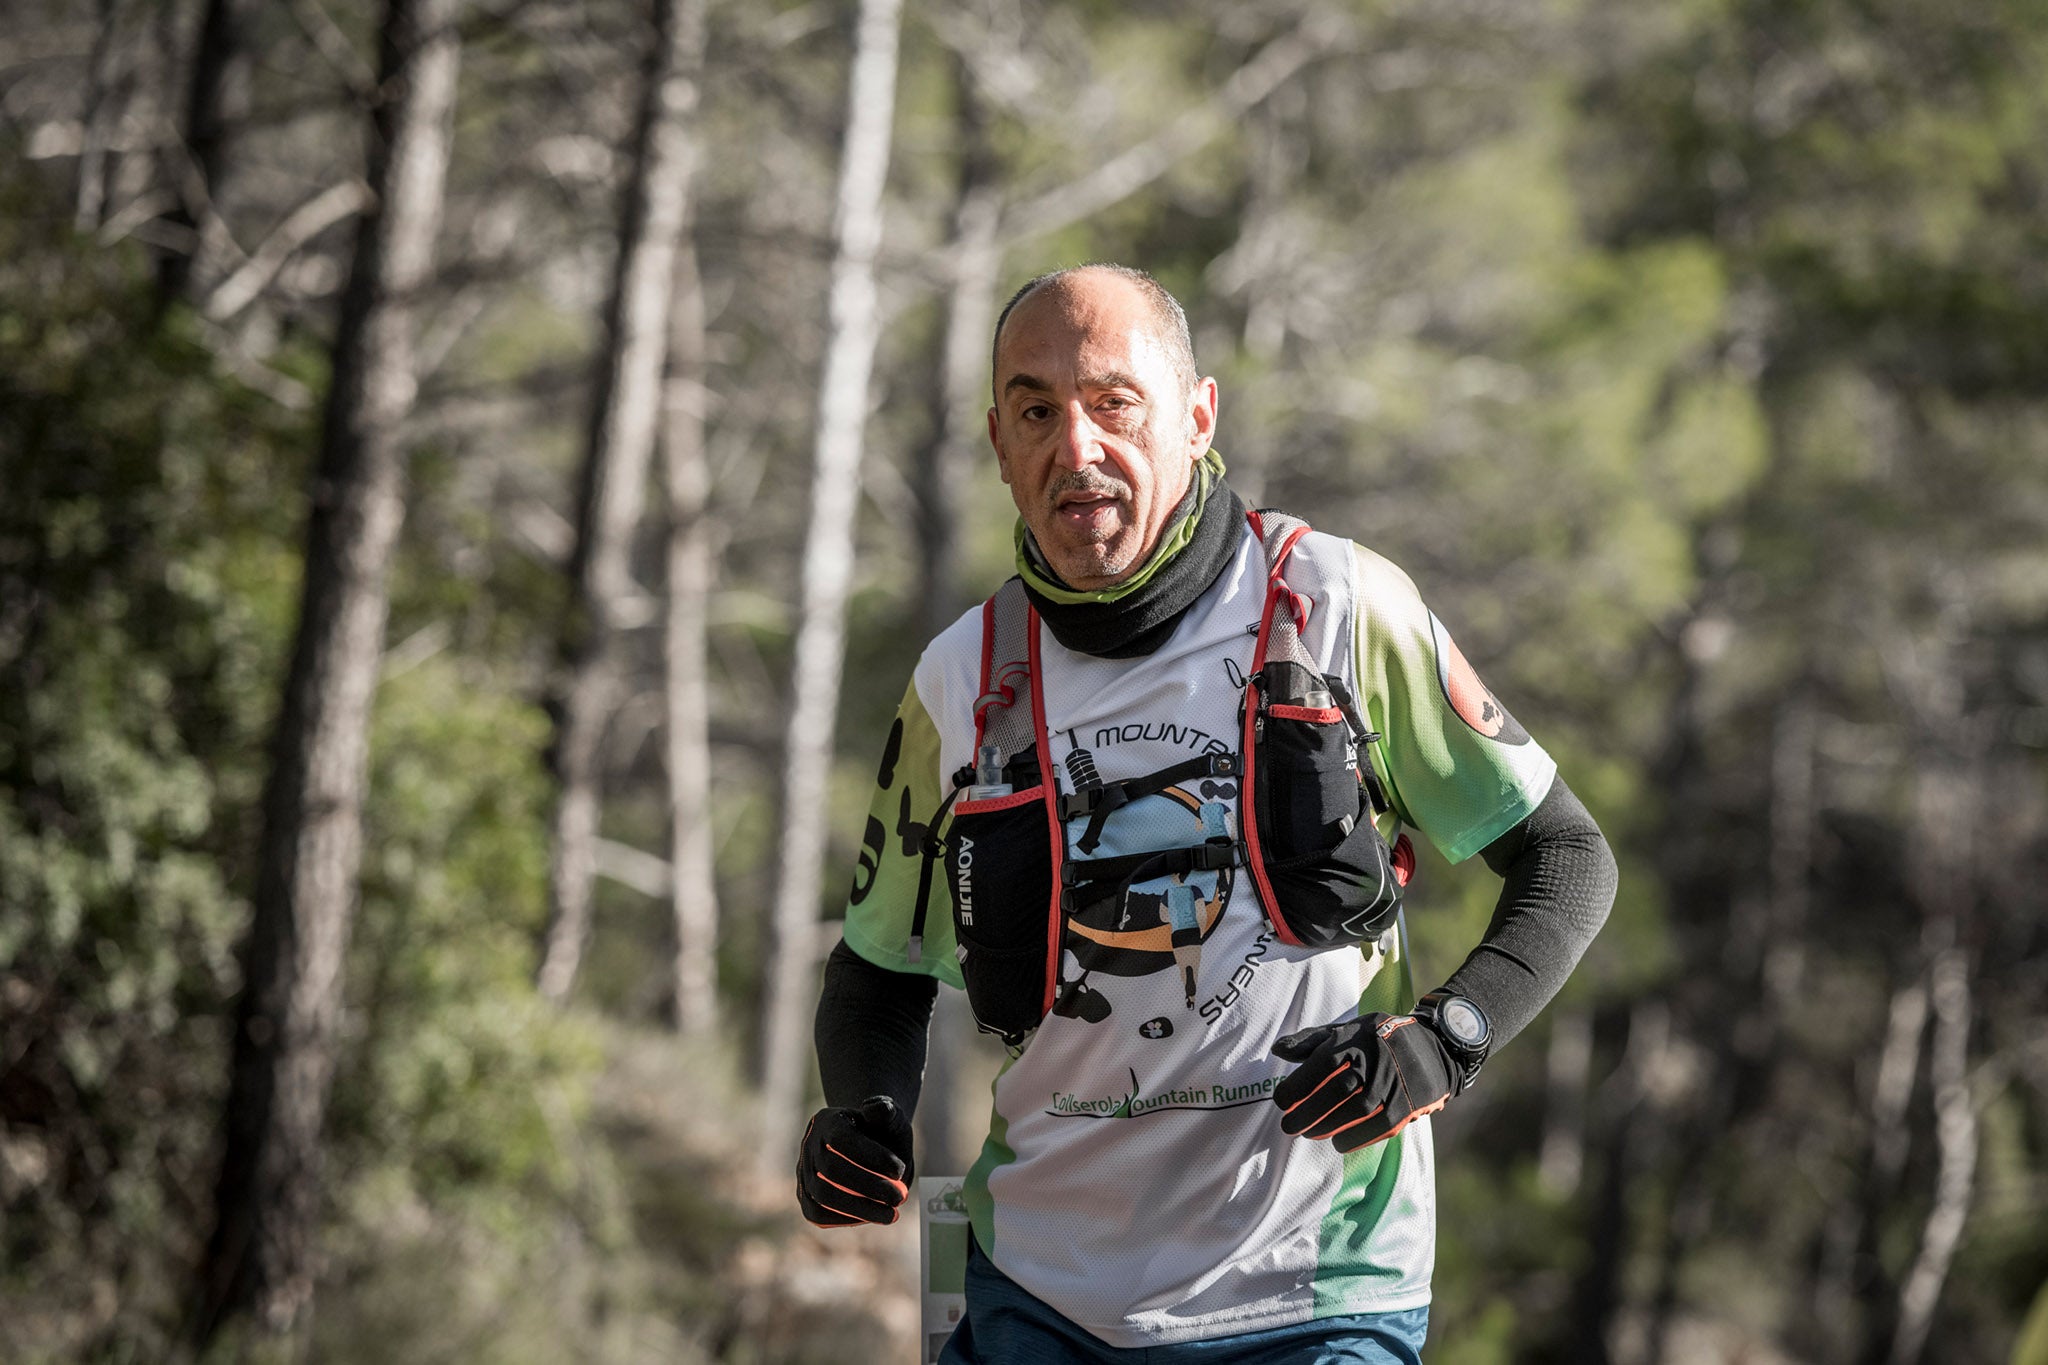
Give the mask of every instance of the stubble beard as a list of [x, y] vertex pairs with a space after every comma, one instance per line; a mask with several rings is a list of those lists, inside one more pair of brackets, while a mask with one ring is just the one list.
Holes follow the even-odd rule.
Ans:
[[[1137, 538], [1128, 531], [1119, 531], [1091, 539], [1085, 548], [1074, 553], [1073, 558], [1078, 561], [1072, 574], [1062, 570], [1062, 576], [1072, 583], [1078, 579], [1091, 580], [1109, 580], [1099, 586], [1110, 586], [1135, 567], [1136, 551], [1127, 544]], [[1086, 572], [1080, 572], [1082, 562], [1086, 564]], [[1120, 546], [1119, 541], [1128, 542]]]
[[[1038, 537], [1040, 548], [1061, 578], [1072, 585], [1080, 581], [1116, 580], [1135, 566], [1137, 533], [1133, 490], [1121, 481], [1072, 473], [1057, 478], [1045, 492], [1046, 533]], [[1070, 528], [1061, 524], [1060, 497], [1077, 492], [1113, 499], [1117, 508], [1116, 526], [1103, 528]]]

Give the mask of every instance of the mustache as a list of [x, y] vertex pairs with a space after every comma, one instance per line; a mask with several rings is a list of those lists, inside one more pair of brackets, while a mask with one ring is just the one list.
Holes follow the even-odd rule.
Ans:
[[1045, 496], [1049, 506], [1057, 508], [1062, 497], [1072, 492], [1086, 496], [1130, 500], [1131, 490], [1127, 484], [1092, 471], [1071, 471], [1058, 476], [1048, 485]]

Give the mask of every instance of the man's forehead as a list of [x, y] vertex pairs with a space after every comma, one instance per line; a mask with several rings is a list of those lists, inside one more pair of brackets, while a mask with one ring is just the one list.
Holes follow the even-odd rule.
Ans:
[[1145, 325], [1153, 322], [1151, 301], [1137, 283], [1112, 272], [1086, 269], [1046, 282], [1016, 303], [1005, 329], [1030, 319], [1060, 319], [1075, 327], [1104, 326], [1120, 329], [1133, 320]]
[[1004, 326], [997, 349], [997, 383], [1004, 387], [1020, 371], [1042, 379], [1073, 377], [1086, 381], [1115, 377], [1130, 378], [1135, 370], [1166, 363], [1166, 348], [1158, 333], [1158, 323], [1145, 299], [1127, 281], [1108, 276], [1105, 290], [1087, 289], [1098, 281], [1088, 277], [1082, 289], [1044, 288], [1021, 300]]

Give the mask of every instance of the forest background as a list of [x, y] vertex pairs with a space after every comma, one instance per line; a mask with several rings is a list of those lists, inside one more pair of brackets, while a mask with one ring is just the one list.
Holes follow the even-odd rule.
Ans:
[[[997, 301], [1035, 271], [1100, 258], [1148, 267], [1187, 303], [1236, 486], [1402, 563], [1495, 689], [1553, 752], [1618, 849], [1623, 887], [1610, 923], [1564, 994], [1439, 1123], [1441, 1219], [1432, 1361], [2048, 1361], [2048, 123], [2048, 12], [2027, 0], [1278, 1], [1274, 4], [647, 0], [15, 0], [0, 28], [0, 1361], [908, 1361], [912, 1228], [816, 1235], [788, 1196], [793, 1127], [816, 1098], [805, 1036], [889, 715], [922, 641], [1008, 573], [1010, 508], [981, 445], [987, 338]], [[924, 1170], [965, 1169], [998, 1055], [943, 1004], [921, 1126]], [[1408, 915], [1424, 978], [1448, 972], [1487, 920], [1493, 879], [1427, 858]]]

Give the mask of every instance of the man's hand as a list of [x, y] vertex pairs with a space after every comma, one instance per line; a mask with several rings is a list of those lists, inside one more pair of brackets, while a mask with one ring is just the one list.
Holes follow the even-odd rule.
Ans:
[[805, 1219], [820, 1227], [845, 1227], [864, 1223], [887, 1224], [895, 1222], [914, 1175], [911, 1120], [889, 1097], [876, 1095], [857, 1107], [827, 1107], [813, 1116], [802, 1140], [797, 1167], [798, 1201]]
[[1283, 1112], [1282, 1129], [1289, 1134], [1314, 1139], [1330, 1138], [1340, 1151], [1348, 1151], [1391, 1137], [1416, 1117], [1439, 1110], [1458, 1089], [1458, 1072], [1435, 1031], [1411, 1016], [1374, 1013], [1361, 1018], [1305, 1029], [1278, 1039], [1272, 1054], [1301, 1065], [1278, 1084], [1272, 1096]]

